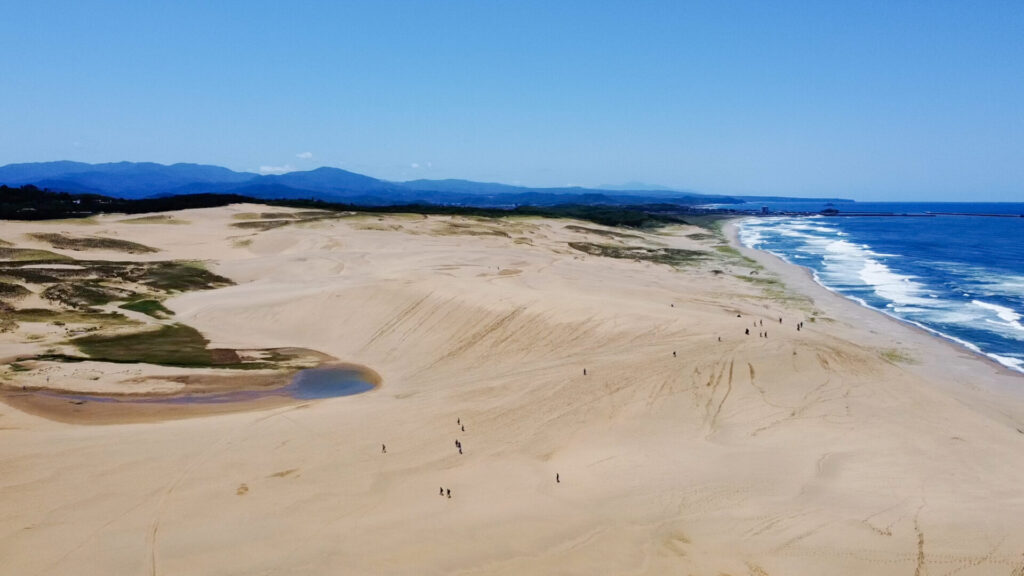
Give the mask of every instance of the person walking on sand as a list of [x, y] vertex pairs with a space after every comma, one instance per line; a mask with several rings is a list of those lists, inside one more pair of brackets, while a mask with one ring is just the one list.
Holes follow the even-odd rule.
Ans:
[[464, 432], [465, 432], [465, 428], [463, 424], [461, 427], [461, 431]]
[[749, 328], [745, 329], [745, 335], [749, 335], [750, 333]]
[[451, 493], [450, 489], [448, 489], [446, 490], [447, 496], [447, 498], [450, 499], [451, 497]]
[[386, 445], [384, 444], [382, 444], [382, 454], [386, 454], [387, 450], [386, 449]]
[[587, 371], [585, 367], [583, 370], [583, 375], [585, 376], [587, 375]]
[[444, 496], [445, 492], [443, 487], [440, 487], [439, 494], [439, 495]]
[[560, 476], [557, 472], [556, 475], [556, 483], [560, 483]]
[[676, 351], [675, 352], [674, 350], [672, 354], [674, 358], [678, 356], [677, 355]]

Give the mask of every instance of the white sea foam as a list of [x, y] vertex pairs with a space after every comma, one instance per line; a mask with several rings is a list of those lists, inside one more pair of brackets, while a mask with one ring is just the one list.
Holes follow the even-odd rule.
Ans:
[[[973, 267], [954, 262], [936, 262], [929, 264], [957, 278], [961, 283], [960, 289], [965, 292], [1024, 299], [1024, 275], [1003, 273], [979, 267]], [[964, 296], [972, 295], [968, 293]]]
[[848, 286], [862, 285], [871, 289], [878, 296], [897, 305], [912, 306], [927, 306], [931, 305], [927, 298], [922, 297], [927, 291], [923, 285], [915, 281], [913, 277], [897, 273], [875, 258], [879, 256], [866, 247], [843, 240], [832, 240], [825, 245], [824, 263], [829, 276], [826, 280], [837, 280]]
[[[740, 227], [739, 240], [747, 247], [764, 249], [782, 240], [781, 248], [767, 251], [787, 261], [794, 259], [821, 258], [821, 266], [811, 266], [812, 277], [818, 284], [858, 303], [920, 328], [985, 356], [1012, 370], [1024, 372], [1024, 359], [1016, 354], [994, 353], [983, 350], [976, 344], [944, 332], [938, 328], [954, 330], [958, 327], [980, 330], [1012, 340], [1024, 340], [1024, 326], [1021, 314], [1008, 307], [977, 299], [987, 295], [1007, 296], [1011, 298], [1024, 298], [1024, 276], [999, 275], [980, 267], [967, 270], [960, 264], [944, 263], [934, 266], [961, 280], [959, 285], [929, 287], [917, 277], [898, 272], [889, 266], [887, 261], [898, 261], [899, 256], [876, 252], [869, 245], [848, 241], [845, 233], [829, 227], [827, 223], [789, 218], [760, 218], [745, 220]], [[958, 297], [975, 298], [970, 305]], [[945, 295], [948, 289], [954, 290], [948, 299]]]
[[763, 237], [761, 233], [753, 228], [740, 227], [738, 237], [742, 245], [751, 248], [757, 248], [763, 241]]
[[1011, 328], [1024, 334], [1024, 326], [1020, 322], [1022, 316], [1010, 308], [978, 300], [972, 300], [972, 304], [987, 310], [994, 312], [1001, 322], [988, 319], [990, 323]]
[[1024, 372], [1024, 359], [1016, 358], [992, 353], [988, 353], [985, 355], [1007, 367], [1020, 372]]
[[1011, 309], [1006, 307], [977, 300], [973, 300], [972, 304], [995, 312], [998, 317], [1009, 323], [1018, 323], [1022, 316]]

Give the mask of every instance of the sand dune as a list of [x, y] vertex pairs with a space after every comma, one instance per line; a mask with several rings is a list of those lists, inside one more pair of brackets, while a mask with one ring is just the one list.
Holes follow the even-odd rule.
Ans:
[[[158, 253], [118, 255], [129, 260], [200, 259], [237, 285], [176, 295], [165, 303], [177, 320], [197, 329], [217, 348], [303, 347], [370, 367], [382, 376], [383, 386], [366, 394], [213, 416], [94, 426], [59, 423], [0, 403], [0, 574], [849, 574], [1024, 574], [1024, 409], [1021, 376], [822, 290], [801, 272], [763, 255], [745, 253], [760, 265], [685, 226], [623, 238], [593, 232], [604, 228], [580, 222], [533, 219], [494, 220], [394, 215], [313, 220], [264, 230], [233, 226], [268, 208], [242, 205], [169, 214], [169, 223], [100, 216], [85, 223], [3, 223], [0, 239], [77, 258], [111, 258], [107, 253], [64, 252], [24, 236], [36, 232], [105, 236], [157, 247]], [[708, 258], [674, 268], [654, 261], [594, 256], [569, 246], [570, 242], [706, 251]], [[0, 359], [28, 353], [27, 326], [0, 336]], [[14, 390], [32, 373], [6, 371], [3, 385]], [[100, 371], [96, 386], [117, 384], [118, 375]]]

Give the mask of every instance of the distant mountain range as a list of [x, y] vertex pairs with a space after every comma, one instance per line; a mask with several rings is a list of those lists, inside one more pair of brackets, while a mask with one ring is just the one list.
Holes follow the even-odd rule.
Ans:
[[390, 182], [336, 168], [323, 167], [308, 171], [272, 175], [238, 172], [219, 166], [180, 163], [171, 165], [127, 162], [94, 164], [66, 161], [13, 164], [0, 167], [0, 185], [14, 186], [33, 185], [40, 188], [79, 194], [95, 194], [128, 199], [148, 198], [199, 193], [236, 194], [261, 199], [309, 199], [364, 205], [388, 205], [420, 203], [489, 207], [510, 207], [520, 205], [550, 206], [563, 204], [614, 205], [630, 205], [656, 203], [687, 205], [745, 203], [741, 198], [674, 191], [659, 187], [655, 189], [597, 189], [577, 187], [555, 188], [534, 188], [459, 180], [415, 180], [404, 182]]

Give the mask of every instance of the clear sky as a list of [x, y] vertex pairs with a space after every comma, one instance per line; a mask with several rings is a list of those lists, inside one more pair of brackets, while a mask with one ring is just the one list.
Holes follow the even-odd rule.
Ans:
[[386, 179], [463, 178], [537, 186], [596, 185], [638, 181], [712, 193], [842, 196], [863, 200], [965, 200], [1024, 201], [1024, 1], [969, 1], [637, 2], [415, 1], [317, 2], [49, 2], [6, 2], [0, 14], [0, 164], [46, 160], [193, 162], [264, 172], [334, 166]]

